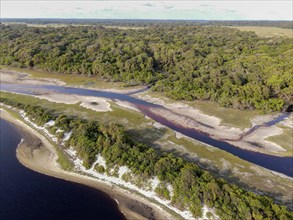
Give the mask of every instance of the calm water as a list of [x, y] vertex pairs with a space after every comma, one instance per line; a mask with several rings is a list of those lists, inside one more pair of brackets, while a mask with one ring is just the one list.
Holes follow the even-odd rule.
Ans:
[[82, 185], [54, 178], [32, 171], [21, 165], [16, 158], [16, 149], [21, 139], [19, 132], [14, 127], [4, 120], [0, 119], [1, 136], [0, 143], [0, 220], [80, 220], [125, 220], [124, 216], [119, 210], [115, 201], [111, 199], [108, 195], [95, 189]]
[[[217, 140], [211, 137], [207, 134], [201, 132], [191, 128], [187, 128], [180, 125], [172, 122], [167, 119], [153, 113], [149, 108], [165, 108], [159, 105], [150, 103], [124, 94], [120, 94], [111, 92], [106, 92], [87, 89], [67, 87], [62, 86], [40, 85], [30, 85], [8, 84], [1, 84], [1, 90], [26, 94], [35, 94], [47, 92], [56, 92], [70, 94], [74, 94], [90, 96], [104, 97], [112, 99], [118, 99], [123, 101], [127, 101], [133, 104], [143, 113], [154, 120], [166, 126], [187, 136], [220, 149], [228, 152], [238, 157], [247, 161], [271, 170], [277, 172], [282, 173], [288, 176], [293, 177], [293, 157], [279, 157], [251, 151], [239, 148], [232, 145], [228, 143], [224, 140]], [[267, 123], [262, 126], [270, 126], [275, 124], [287, 117], [287, 113]], [[253, 128], [254, 130], [258, 128]]]

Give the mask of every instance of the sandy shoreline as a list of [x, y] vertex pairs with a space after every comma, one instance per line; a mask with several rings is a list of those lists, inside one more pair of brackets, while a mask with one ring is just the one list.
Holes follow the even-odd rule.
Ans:
[[[21, 121], [16, 119], [7, 112], [1, 109], [0, 110], [0, 117], [16, 125], [20, 129], [24, 139], [17, 149], [17, 158], [26, 167], [40, 173], [69, 181], [75, 182], [95, 188], [104, 192], [117, 201], [120, 211], [125, 215], [127, 219], [158, 219], [163, 220], [174, 219], [174, 216], [172, 216], [165, 211], [163, 211], [155, 205], [152, 204], [147, 200], [126, 190], [101, 182], [103, 181], [96, 180], [86, 176], [62, 170], [56, 162], [57, 155], [54, 148], [48, 140], [39, 133]], [[34, 146], [38, 143], [38, 147]]]

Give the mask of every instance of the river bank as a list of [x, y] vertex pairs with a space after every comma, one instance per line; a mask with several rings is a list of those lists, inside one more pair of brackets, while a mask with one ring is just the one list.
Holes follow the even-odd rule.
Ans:
[[[250, 118], [250, 123], [242, 128], [229, 124], [224, 124], [222, 118], [204, 113], [200, 109], [195, 106], [191, 106], [183, 102], [179, 102], [170, 100], [165, 97], [157, 98], [153, 96], [151, 92], [146, 92], [141, 88], [124, 89], [120, 90], [116, 88], [103, 88], [91, 86], [79, 85], [75, 85], [74, 88], [80, 88], [96, 90], [107, 92], [112, 92], [120, 94], [128, 94], [133, 97], [146, 101], [150, 103], [157, 104], [165, 108], [151, 108], [152, 112], [167, 119], [172, 122], [205, 133], [211, 137], [218, 140], [223, 140], [239, 148], [261, 153], [279, 156], [291, 156], [292, 150], [290, 147], [284, 148], [279, 142], [272, 142], [269, 138], [282, 135], [286, 129], [290, 129], [290, 121], [292, 120], [293, 114], [289, 114], [287, 118], [280, 123], [263, 128], [262, 125], [277, 118], [281, 114], [259, 115]], [[52, 102], [70, 104], [82, 103], [80, 105], [98, 112], [104, 112], [112, 110], [109, 103], [111, 99], [81, 95], [68, 94], [42, 89], [35, 89], [35, 97], [48, 100]], [[25, 72], [20, 72], [13, 70], [2, 68], [0, 70], [2, 83], [16, 83], [22, 85], [44, 85], [65, 86], [67, 84], [61, 80], [52, 78], [31, 78], [29, 74]], [[114, 102], [119, 105], [130, 109], [137, 110], [137, 108], [131, 103], [115, 99]], [[261, 127], [250, 133], [251, 129], [256, 126]]]
[[[291, 201], [291, 194], [287, 194], [292, 190], [292, 182], [274, 173], [274, 174], [269, 170], [264, 169], [248, 163], [226, 153], [205, 145], [201, 146], [197, 146], [198, 142], [197, 141], [182, 135], [176, 134], [176, 138], [172, 130], [167, 130], [169, 131], [159, 138], [155, 143], [164, 150], [166, 145], [166, 150], [170, 149], [180, 149], [184, 153], [188, 151], [192, 152], [192, 157], [194, 157], [194, 161], [198, 162], [197, 157], [201, 161], [200, 164], [205, 168], [213, 171], [213, 167], [218, 167], [220, 171], [215, 171], [215, 174], [221, 173], [222, 177], [227, 178], [227, 171], [233, 173], [233, 178], [238, 177], [237, 184], [241, 184], [246, 183], [245, 187], [249, 186], [248, 190], [255, 189], [260, 192], [264, 191], [269, 192], [268, 195], [276, 198], [281, 201]], [[77, 110], [79, 104], [77, 105], [67, 105], [61, 104], [67, 97], [76, 96], [72, 95], [62, 96], [60, 106], [56, 104], [52, 106], [51, 102], [38, 100], [37, 98], [31, 97], [24, 95], [17, 95], [9, 93], [3, 93], [1, 98], [11, 98], [11, 100], [20, 101], [26, 104], [41, 105], [45, 108], [52, 109], [50, 108], [56, 109], [61, 113], [65, 112], [70, 115], [74, 109], [76, 116], [89, 117], [93, 120], [101, 120], [101, 118], [109, 118], [116, 123], [119, 122], [119, 118], [123, 117], [123, 120], [130, 120], [141, 117], [133, 111], [125, 109], [121, 111], [115, 107], [114, 101], [111, 101], [111, 107], [113, 111], [99, 113], [96, 111], [92, 111], [89, 115], [88, 111], [83, 108]], [[165, 126], [160, 125], [159, 128], [155, 128], [160, 124], [149, 119], [144, 120], [126, 121], [123, 125], [129, 128], [138, 129], [143, 129], [152, 126], [156, 129], [150, 130], [160, 135]], [[279, 167], [281, 163], [273, 163], [271, 159], [271, 164], [278, 164]], [[114, 114], [111, 112], [118, 112], [118, 117]], [[150, 136], [151, 140], [157, 136]], [[233, 182], [234, 179], [228, 179]], [[138, 127], [134, 127], [138, 124]], [[193, 154], [194, 151], [197, 154]]]
[[17, 126], [22, 132], [24, 139], [20, 144], [17, 150], [17, 157], [23, 165], [33, 170], [47, 175], [90, 186], [102, 191], [106, 193], [116, 200], [120, 209], [125, 215], [127, 219], [170, 219], [175, 217], [169, 214], [156, 205], [152, 204], [145, 199], [138, 196], [137, 195], [119, 187], [104, 183], [101, 181], [75, 173], [63, 171], [56, 161], [57, 155], [51, 143], [39, 133], [21, 121], [16, 119], [7, 112], [1, 109], [1, 117]]
[[[226, 141], [236, 147], [250, 151], [279, 156], [291, 156], [292, 149], [286, 149], [279, 144], [268, 140], [268, 138], [283, 134], [285, 128], [292, 129], [292, 125], [293, 113], [282, 113], [263, 115], [258, 115], [250, 118], [250, 126], [246, 126], [242, 128], [231, 125], [224, 124], [222, 118], [206, 114], [199, 109], [186, 103], [172, 100], [165, 97], [159, 98], [152, 96], [152, 92], [145, 92], [137, 94], [133, 96], [145, 101], [163, 106], [165, 108], [150, 108], [150, 111], [157, 115], [166, 119], [178, 125], [197, 130], [204, 133], [217, 140], [221, 140]], [[271, 125], [266, 125], [280, 117], [284, 114], [288, 117], [284, 117], [281, 121]], [[254, 126], [259, 128], [254, 130]]]
[[[114, 83], [109, 84], [105, 83], [101, 85], [97, 88], [94, 83], [91, 83], [91, 78], [89, 78], [88, 82], [81, 84], [76, 83], [72, 84], [69, 84], [65, 81], [61, 79], [58, 79], [58, 74], [51, 74], [43, 72], [39, 73], [36, 77], [31, 74], [25, 71], [29, 71], [34, 72], [31, 70], [22, 69], [5, 66], [0, 66], [1, 82], [6, 83], [28, 84], [35, 85], [42, 85], [47, 84], [45, 85], [65, 86], [69, 86], [77, 88], [84, 88], [101, 91], [117, 93], [122, 94], [134, 94], [138, 92], [146, 90], [149, 87], [145, 86], [125, 87], [119, 86], [115, 86]], [[82, 76], [70, 76], [71, 80], [73, 78], [80, 77]], [[43, 75], [41, 78], [39, 74]], [[51, 75], [53, 75], [53, 79]]]

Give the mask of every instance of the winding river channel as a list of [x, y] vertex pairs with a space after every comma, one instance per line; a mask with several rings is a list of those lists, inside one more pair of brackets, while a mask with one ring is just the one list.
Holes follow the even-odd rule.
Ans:
[[[223, 140], [219, 140], [212, 138], [209, 134], [201, 132], [195, 129], [183, 126], [175, 123], [155, 113], [150, 109], [158, 108], [165, 109], [164, 106], [147, 102], [133, 97], [128, 94], [123, 94], [79, 88], [50, 85], [35, 85], [5, 84], [1, 84], [1, 90], [11, 92], [34, 95], [47, 93], [61, 93], [108, 98], [113, 100], [117, 99], [122, 101], [126, 101], [132, 104], [144, 114], [156, 121], [168, 127], [189, 137], [204, 143], [228, 152], [242, 159], [268, 169], [274, 171], [293, 177], [293, 157], [282, 157], [270, 155], [239, 148]], [[279, 117], [261, 126], [271, 126], [281, 121], [288, 116], [286, 112]], [[252, 132], [259, 127], [254, 127], [248, 132]]]

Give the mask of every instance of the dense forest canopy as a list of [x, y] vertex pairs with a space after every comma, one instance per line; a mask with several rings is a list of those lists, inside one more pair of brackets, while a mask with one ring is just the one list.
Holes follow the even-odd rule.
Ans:
[[[49, 109], [45, 109], [39, 106], [28, 105], [6, 98], [0, 98], [0, 102], [24, 110], [29, 118], [35, 123], [41, 126], [50, 120], [54, 120], [55, 124], [49, 130], [61, 140], [62, 140], [64, 132], [72, 131], [71, 137], [62, 148], [70, 146], [73, 146], [77, 152], [79, 157], [83, 160], [83, 164], [87, 169], [91, 167], [95, 161], [98, 154], [102, 155], [105, 159], [108, 168], [113, 168], [116, 166], [127, 166], [136, 177], [140, 177], [144, 180], [157, 176], [162, 183], [156, 189], [156, 193], [164, 199], [170, 199], [172, 204], [182, 210], [190, 210], [195, 217], [200, 217], [202, 214], [202, 205], [204, 204], [215, 209], [217, 214], [223, 219], [253, 219], [257, 220], [268, 219], [293, 219], [293, 213], [283, 206], [274, 203], [272, 199], [268, 197], [249, 192], [233, 184], [228, 183], [221, 178], [216, 178], [209, 172], [200, 168], [196, 165], [172, 154], [163, 152], [149, 147], [144, 144], [135, 142], [131, 137], [127, 135], [123, 127], [114, 123], [104, 124], [97, 121], [88, 121], [56, 113]], [[167, 188], [167, 184], [171, 184], [174, 190], [174, 195], [171, 196]], [[56, 132], [60, 128], [63, 132]]]
[[69, 74], [80, 74], [97, 77], [103, 80], [122, 81], [128, 86], [140, 84], [153, 84], [153, 91], [162, 92], [173, 99], [192, 100], [209, 100], [217, 102], [224, 106], [245, 109], [260, 109], [266, 111], [280, 111], [293, 102], [292, 92], [293, 88], [293, 47], [292, 39], [282, 38], [262, 38], [257, 36], [252, 32], [242, 32], [231, 28], [185, 24], [167, 23], [161, 24], [157, 23], [143, 28], [134, 29], [130, 28], [109, 28], [102, 26], [69, 26], [56, 28], [52, 27], [28, 27], [24, 25], [0, 25], [0, 64], [16, 66]]

